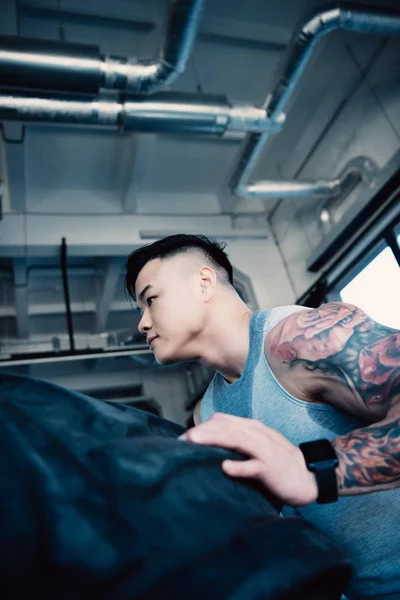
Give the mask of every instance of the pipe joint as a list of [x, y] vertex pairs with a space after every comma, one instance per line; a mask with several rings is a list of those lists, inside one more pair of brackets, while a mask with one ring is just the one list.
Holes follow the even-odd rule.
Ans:
[[250, 106], [234, 106], [229, 109], [229, 121], [227, 126], [227, 130], [243, 131], [264, 132], [280, 132], [285, 121], [286, 115], [282, 113], [276, 118], [270, 118], [267, 114], [267, 110]]
[[303, 26], [301, 33], [309, 40], [319, 37], [342, 26], [344, 18], [343, 9], [335, 8], [330, 10], [326, 10], [317, 14]]

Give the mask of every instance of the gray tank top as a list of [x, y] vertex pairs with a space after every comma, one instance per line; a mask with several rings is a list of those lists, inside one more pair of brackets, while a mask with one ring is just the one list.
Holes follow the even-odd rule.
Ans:
[[[258, 311], [253, 314], [250, 323], [250, 349], [242, 375], [235, 383], [229, 385], [220, 374], [216, 373], [201, 401], [200, 410], [201, 421], [206, 421], [215, 411], [257, 419], [281, 432], [294, 444], [324, 438], [331, 439], [366, 425], [358, 419], [330, 405], [309, 403], [294, 397], [281, 386], [273, 374], [264, 354], [264, 343], [267, 333], [282, 319], [305, 307], [287, 306], [265, 311]], [[311, 522], [342, 546], [352, 560], [356, 574], [346, 595], [351, 599], [366, 598], [400, 600], [400, 489], [358, 496], [340, 497], [337, 503], [325, 505], [314, 504], [298, 509], [284, 506], [283, 514], [299, 516]]]

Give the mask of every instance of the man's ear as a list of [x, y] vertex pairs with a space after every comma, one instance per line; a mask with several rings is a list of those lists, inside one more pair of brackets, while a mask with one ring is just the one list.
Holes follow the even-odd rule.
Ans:
[[200, 269], [199, 273], [201, 290], [204, 301], [208, 301], [214, 295], [216, 287], [217, 281], [217, 277], [215, 272], [210, 266], [204, 266]]

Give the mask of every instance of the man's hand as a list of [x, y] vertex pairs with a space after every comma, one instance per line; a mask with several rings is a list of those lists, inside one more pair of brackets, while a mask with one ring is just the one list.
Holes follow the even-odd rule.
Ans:
[[314, 474], [308, 470], [302, 453], [298, 447], [293, 444], [277, 431], [256, 420], [238, 417], [221, 413], [215, 413], [208, 421], [187, 431], [180, 439], [191, 442], [228, 448], [249, 456], [249, 460], [245, 461], [225, 460], [222, 464], [223, 471], [231, 477], [250, 478], [258, 480], [282, 502], [294, 506], [305, 506], [315, 501], [318, 495], [318, 489]]

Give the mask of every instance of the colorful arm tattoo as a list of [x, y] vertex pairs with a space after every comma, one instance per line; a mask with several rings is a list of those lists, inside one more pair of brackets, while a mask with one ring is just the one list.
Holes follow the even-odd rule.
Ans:
[[385, 423], [380, 423], [354, 431], [346, 435], [338, 437], [332, 442], [339, 459], [339, 465], [336, 470], [339, 490], [343, 494], [359, 491], [372, 491], [377, 490], [381, 487], [385, 489], [400, 487], [400, 419], [398, 418]]
[[[300, 363], [308, 370], [322, 376], [327, 392], [326, 401], [343, 409], [343, 398], [335, 397], [329, 389], [330, 382], [339, 382], [349, 391], [357, 406], [357, 410], [349, 404], [348, 411], [363, 415], [371, 421], [383, 421], [336, 438], [334, 444], [339, 457], [338, 478], [340, 488], [343, 493], [360, 488], [396, 487], [400, 485], [400, 332], [377, 323], [357, 307], [343, 303], [329, 303], [317, 309], [301, 311], [291, 315], [275, 328], [270, 338], [270, 352], [276, 363], [284, 370], [292, 370]], [[337, 385], [331, 389], [338, 390]]]

